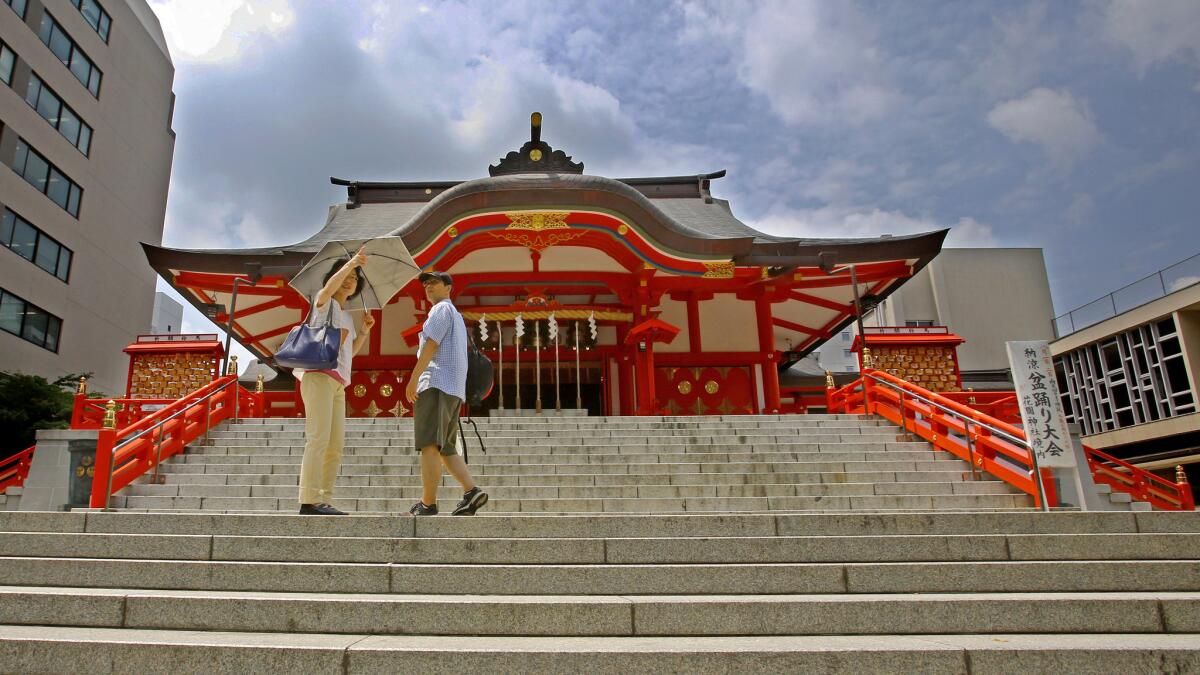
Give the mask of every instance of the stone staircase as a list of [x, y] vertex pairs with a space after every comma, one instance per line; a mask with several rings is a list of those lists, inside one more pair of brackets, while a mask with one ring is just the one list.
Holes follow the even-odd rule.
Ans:
[[[926, 510], [1029, 509], [1033, 500], [1001, 481], [971, 479], [968, 464], [923, 442], [902, 441], [897, 426], [859, 415], [561, 418], [541, 417], [483, 419], [478, 424], [489, 451], [482, 453], [470, 428], [467, 436], [472, 470], [490, 495], [487, 513], [632, 513]], [[206, 441], [162, 465], [163, 484], [150, 484], [148, 476], [117, 495], [113, 505], [126, 510], [165, 511], [294, 511], [303, 445], [303, 419], [247, 419], [215, 429]], [[420, 497], [420, 478], [410, 419], [365, 419], [347, 421], [347, 443], [333, 505], [356, 513], [403, 513]], [[447, 474], [438, 498], [442, 504], [454, 504], [462, 494]]]
[[915, 672], [932, 673], [1087, 672], [1185, 673], [1200, 672], [1200, 520], [1195, 513], [1024, 512], [489, 515], [413, 519], [401, 516], [304, 517], [290, 514], [0, 512], [0, 672], [240, 673], [255, 672], [352, 673], [574, 672], [603, 673]]
[[[215, 430], [205, 442], [163, 466], [165, 484], [136, 483], [118, 497], [119, 512], [0, 512], [0, 672], [123, 673], [630, 673], [924, 672], [929, 673], [1091, 672], [1200, 673], [1200, 518], [1195, 513], [1039, 512], [1004, 483], [971, 480], [967, 465], [922, 443], [898, 441], [896, 427], [858, 416], [484, 420], [488, 455], [472, 443], [472, 467], [493, 497], [486, 510], [470, 518], [403, 516], [420, 489], [408, 420], [352, 420], [336, 504], [355, 514], [337, 518], [293, 515], [302, 436], [299, 420], [247, 420]], [[457, 487], [447, 484], [441, 500], [457, 500]]]

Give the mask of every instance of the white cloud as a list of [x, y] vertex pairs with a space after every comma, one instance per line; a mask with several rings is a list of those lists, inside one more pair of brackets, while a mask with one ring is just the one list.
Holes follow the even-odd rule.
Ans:
[[738, 78], [752, 90], [766, 97], [775, 113], [790, 124], [835, 123], [860, 124], [882, 118], [903, 99], [887, 80], [883, 69], [887, 58], [878, 48], [879, 29], [869, 17], [848, 2], [819, 2], [815, 0], [766, 0], [747, 13], [747, 5], [731, 3], [717, 5], [694, 2], [682, 2], [685, 24], [682, 41], [701, 44], [713, 40], [724, 41], [733, 51], [738, 64]]
[[1013, 141], [1033, 143], [1042, 146], [1053, 161], [1070, 163], [1095, 146], [1100, 140], [1100, 135], [1090, 111], [1084, 102], [1076, 100], [1069, 92], [1037, 88], [1027, 93], [1024, 97], [1000, 103], [987, 114], [988, 123]]
[[[828, 206], [814, 209], [776, 209], [760, 219], [748, 224], [762, 231], [780, 236], [826, 238], [878, 237], [885, 234], [902, 235], [921, 233], [943, 229], [948, 226], [929, 218], [915, 217], [896, 211], [888, 211], [873, 207], [836, 207]], [[945, 245], [957, 247], [989, 247], [998, 245], [991, 226], [968, 217], [962, 217], [952, 226]]]
[[1200, 3], [1195, 0], [1112, 0], [1104, 10], [1105, 31], [1111, 40], [1131, 51], [1137, 68], [1142, 72], [1154, 65], [1179, 59], [1200, 66]]
[[151, 0], [151, 7], [160, 20], [173, 58], [177, 62], [215, 62], [236, 60], [246, 44], [262, 34], [278, 35], [291, 26], [295, 19], [295, 14], [288, 0], [257, 0], [253, 3], [246, 0]]

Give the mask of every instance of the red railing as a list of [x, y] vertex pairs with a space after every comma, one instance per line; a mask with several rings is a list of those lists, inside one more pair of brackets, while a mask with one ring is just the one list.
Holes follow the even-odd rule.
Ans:
[[[970, 463], [973, 470], [983, 470], [1015, 486], [1034, 497], [1036, 505], [1041, 505], [1032, 456], [1022, 429], [940, 394], [926, 390], [882, 371], [866, 370], [860, 379], [840, 389], [828, 388], [826, 394], [830, 413], [876, 414]], [[1174, 510], [1194, 510], [1195, 504], [1190, 486], [1186, 481], [1174, 483], [1086, 446], [1084, 451], [1095, 480], [1163, 509]], [[1043, 468], [1041, 476], [1048, 506], [1057, 504], [1051, 472]], [[1007, 405], [1002, 397], [992, 403], [1002, 409]]]
[[804, 414], [811, 408], [825, 408], [827, 404], [824, 387], [816, 386], [792, 386], [780, 388], [781, 399], [790, 399], [790, 402], [781, 401], [781, 412], [786, 413]]
[[32, 446], [27, 449], [0, 461], [0, 494], [5, 493], [9, 487], [17, 487], [23, 485], [29, 471], [36, 446]]
[[1018, 402], [1014, 391], [975, 392], [969, 391], [961, 392], [941, 392], [940, 395], [959, 404], [972, 408], [998, 420], [1012, 424], [1020, 424], [1021, 420]]
[[235, 417], [257, 417], [262, 415], [262, 395], [249, 392], [238, 385], [234, 374], [219, 378], [198, 390], [122, 428], [102, 428], [98, 434], [95, 470], [90, 506], [94, 508], [106, 508], [111, 495], [133, 482], [136, 478], [157, 467], [164, 460], [183, 451], [186, 446], [223, 420]]
[[1131, 494], [1135, 499], [1148, 502], [1159, 509], [1191, 511], [1195, 509], [1195, 499], [1188, 482], [1173, 482], [1100, 451], [1084, 446], [1085, 454], [1095, 482], [1106, 484], [1119, 491]]
[[[117, 405], [116, 424], [119, 429], [129, 426], [151, 415], [179, 399], [135, 399], [121, 398], [113, 399]], [[101, 429], [106, 410], [107, 399], [88, 398], [86, 394], [76, 394], [72, 414], [71, 429]]]

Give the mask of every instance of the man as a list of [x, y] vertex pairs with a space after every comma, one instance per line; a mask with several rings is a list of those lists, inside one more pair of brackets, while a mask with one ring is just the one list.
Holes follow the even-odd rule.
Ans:
[[424, 272], [419, 278], [431, 307], [419, 336], [418, 358], [405, 392], [414, 409], [415, 448], [419, 451], [423, 492], [421, 500], [408, 511], [411, 516], [437, 515], [437, 489], [441, 481], [443, 464], [464, 489], [464, 496], [453, 511], [452, 515], [472, 515], [488, 501], [488, 495], [476, 485], [466, 463], [456, 447], [459, 434], [459, 410], [465, 398], [467, 367], [467, 330], [463, 318], [450, 300], [452, 277], [444, 272]]

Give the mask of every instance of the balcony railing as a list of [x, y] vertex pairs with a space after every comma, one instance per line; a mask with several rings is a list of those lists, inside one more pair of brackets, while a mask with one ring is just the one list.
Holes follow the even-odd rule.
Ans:
[[1170, 266], [1055, 318], [1053, 324], [1055, 335], [1060, 338], [1200, 282], [1200, 253], [1192, 257]]

